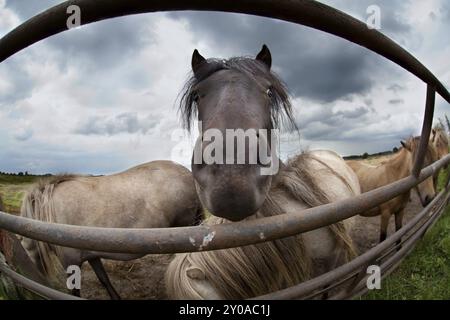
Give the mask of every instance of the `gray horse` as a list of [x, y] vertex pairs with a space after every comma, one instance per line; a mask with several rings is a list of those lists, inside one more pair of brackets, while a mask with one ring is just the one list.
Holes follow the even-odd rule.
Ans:
[[[233, 221], [241, 220], [256, 213], [264, 203], [272, 182], [272, 176], [260, 174], [267, 167], [273, 167], [275, 162], [280, 162], [273, 152], [271, 130], [278, 128], [280, 121], [285, 120], [289, 127], [296, 128], [293, 118], [289, 96], [283, 83], [271, 70], [271, 54], [265, 44], [256, 58], [237, 57], [226, 60], [206, 59], [195, 50], [192, 57], [193, 76], [187, 83], [181, 99], [180, 109], [185, 127], [189, 129], [194, 118], [202, 122], [201, 131], [195, 147], [192, 162], [192, 170], [198, 195], [204, 207], [214, 215]], [[269, 133], [265, 136], [257, 135], [258, 146], [246, 144], [243, 154], [246, 160], [244, 164], [239, 164], [238, 151], [234, 156], [234, 164], [211, 163], [203, 159], [197, 161], [197, 155], [209, 149], [212, 142], [205, 139], [206, 132], [219, 132], [225, 137], [230, 130], [250, 131], [259, 133], [264, 130]], [[259, 153], [269, 155], [270, 163], [263, 162], [258, 158], [255, 164], [249, 161], [256, 149], [261, 149]], [[223, 141], [222, 151], [227, 152], [237, 148], [237, 142]]]
[[[197, 225], [203, 218], [203, 213], [194, 188], [192, 175], [186, 168], [169, 161], [155, 161], [135, 167], [119, 174], [98, 177], [66, 175], [56, 176], [41, 180], [26, 195], [21, 210], [21, 216], [48, 222], [87, 226], [119, 228], [159, 228]], [[32, 259], [46, 276], [53, 279], [61, 270], [61, 266], [65, 269], [71, 265], [81, 266], [83, 262], [88, 261], [99, 279], [113, 299], [120, 299], [119, 295], [112, 285], [104, 269], [101, 258], [126, 261], [139, 258], [143, 255], [95, 252], [57, 246], [24, 238], [22, 244]], [[79, 295], [79, 290], [73, 293]]]

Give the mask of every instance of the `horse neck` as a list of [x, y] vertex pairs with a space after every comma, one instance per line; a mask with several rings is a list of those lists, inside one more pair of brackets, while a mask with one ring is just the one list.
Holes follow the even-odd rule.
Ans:
[[[280, 166], [280, 172], [274, 177], [274, 181], [261, 211], [263, 216], [273, 215], [285, 213], [298, 213], [312, 206], [326, 204], [332, 201], [327, 193], [321, 186], [317, 184], [311, 173], [302, 172], [306, 175], [297, 177], [301, 180], [297, 186], [289, 187], [284, 183], [291, 184], [283, 179], [287, 177], [282, 175], [283, 169], [287, 169], [294, 164], [291, 163], [287, 166]], [[326, 227], [334, 237], [347, 260], [356, 255], [353, 247], [352, 241], [349, 236], [345, 225], [342, 221]], [[324, 167], [330, 169], [329, 174], [335, 175], [343, 185], [347, 185], [350, 190], [354, 190], [348, 185], [348, 181], [330, 167], [326, 162], [316, 157], [303, 157], [301, 162], [294, 162], [297, 166], [308, 167], [310, 161], [316, 161]], [[288, 173], [297, 176], [298, 171], [293, 170], [295, 171]], [[321, 230], [315, 230], [311, 232], [317, 232], [321, 233]], [[316, 191], [310, 193], [311, 189]], [[303, 241], [302, 237], [300, 241]]]
[[413, 160], [412, 153], [403, 148], [399, 153], [399, 154], [386, 163], [386, 169], [390, 170], [390, 171], [395, 173], [395, 175], [401, 178], [407, 177], [407, 176], [411, 174], [412, 169], [413, 165]]

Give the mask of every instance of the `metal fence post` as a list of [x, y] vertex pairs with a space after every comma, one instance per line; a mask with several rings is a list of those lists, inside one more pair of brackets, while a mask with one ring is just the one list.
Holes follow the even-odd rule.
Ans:
[[412, 172], [413, 176], [417, 178], [422, 170], [431, 132], [434, 113], [435, 101], [435, 89], [431, 85], [427, 85], [427, 89], [426, 104], [421, 136], [418, 153], [417, 154]]

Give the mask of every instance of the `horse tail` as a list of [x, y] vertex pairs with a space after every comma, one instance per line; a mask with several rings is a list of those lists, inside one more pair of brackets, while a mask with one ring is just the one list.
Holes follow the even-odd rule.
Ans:
[[345, 224], [343, 221], [341, 221], [336, 223], [329, 226], [330, 231], [333, 233], [340, 246], [343, 251], [343, 262], [345, 263], [353, 259], [358, 255], [355, 248], [353, 241]]
[[[59, 183], [70, 180], [72, 176], [65, 175], [63, 176], [56, 176], [49, 179], [41, 179], [30, 189], [23, 200], [21, 208], [21, 216], [23, 217], [50, 223], [56, 223], [56, 213], [54, 208], [53, 193]], [[23, 237], [22, 244], [32, 260], [41, 271], [46, 276], [50, 279], [56, 279], [61, 273], [63, 269], [60, 261], [61, 253], [61, 247], [44, 242], [34, 240]]]

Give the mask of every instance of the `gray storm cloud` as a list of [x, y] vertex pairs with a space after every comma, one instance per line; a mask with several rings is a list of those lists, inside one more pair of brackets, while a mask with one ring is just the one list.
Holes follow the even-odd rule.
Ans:
[[[397, 145], [399, 140], [419, 132], [423, 113], [425, 87], [399, 67], [364, 48], [319, 31], [289, 23], [245, 15], [202, 12], [174, 12], [126, 17], [100, 22], [49, 38], [0, 64], [0, 170], [23, 171], [29, 167], [41, 173], [64, 171], [99, 173], [122, 170], [128, 165], [153, 159], [166, 159], [170, 157], [170, 134], [176, 128], [176, 113], [172, 106], [190, 68], [190, 58], [194, 48], [200, 48], [203, 55], [217, 54], [221, 58], [243, 55], [254, 56], [265, 42], [272, 52], [274, 69], [287, 84], [293, 97], [297, 124], [300, 128], [302, 144], [331, 148], [343, 154], [383, 151]], [[404, 0], [328, 0], [323, 1], [364, 21], [368, 5], [380, 5], [382, 15], [382, 32], [404, 46], [434, 71], [444, 83], [450, 84], [450, 71], [447, 58], [450, 46], [447, 39], [450, 28], [450, 4], [448, 0], [437, 1], [433, 9], [415, 8], [419, 2]], [[61, 1], [57, 0], [6, 0], [4, 9], [23, 21]], [[448, 111], [448, 104], [437, 98], [436, 118]], [[409, 17], [415, 9], [420, 15]], [[23, 128], [18, 123], [27, 123]]]

